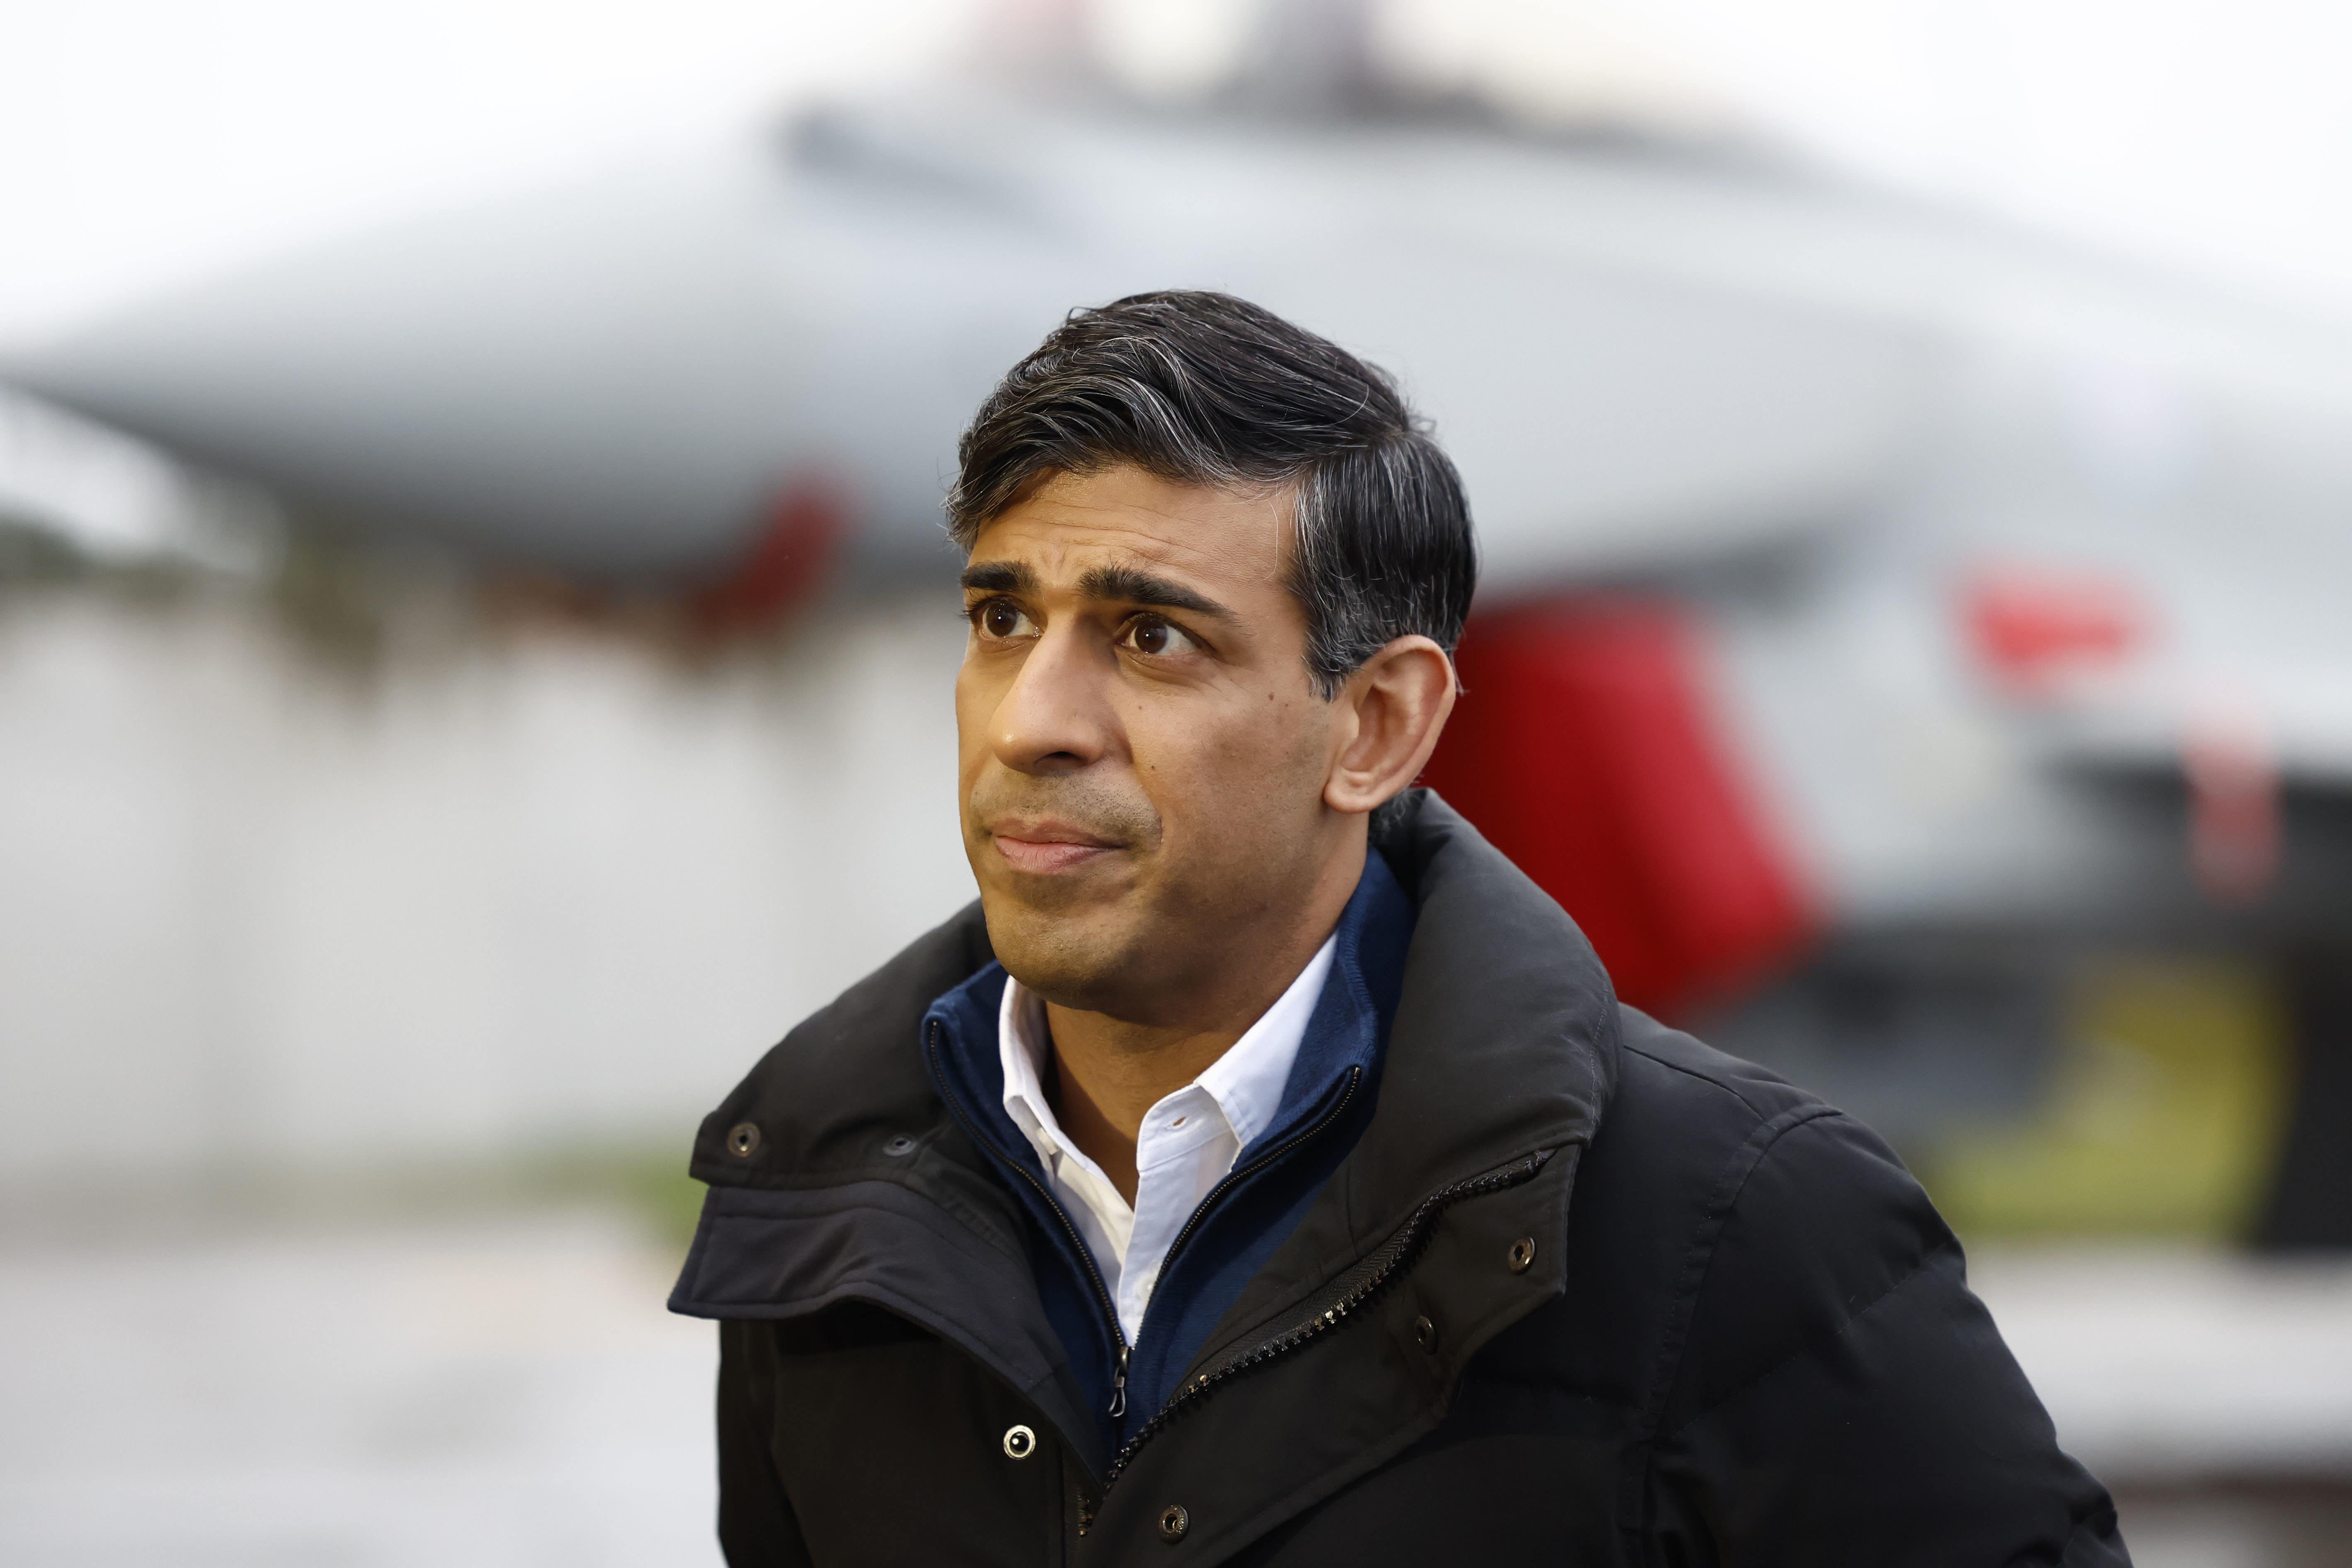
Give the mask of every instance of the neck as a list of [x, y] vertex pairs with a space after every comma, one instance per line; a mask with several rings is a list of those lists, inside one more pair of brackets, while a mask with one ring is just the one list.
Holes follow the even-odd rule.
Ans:
[[1297, 979], [1336, 926], [1362, 872], [1360, 856], [1321, 879], [1303, 910], [1276, 932], [1251, 931], [1249, 942], [1236, 943], [1206, 972], [1213, 977], [1182, 1005], [1159, 1015], [1180, 1022], [1141, 1023], [1046, 1002], [1045, 1010], [1052, 1039], [1053, 1069], [1045, 1084], [1063, 1131], [1098, 1165], [1131, 1205], [1136, 1198], [1136, 1142], [1144, 1116], [1158, 1100], [1192, 1082], [1232, 1048]]

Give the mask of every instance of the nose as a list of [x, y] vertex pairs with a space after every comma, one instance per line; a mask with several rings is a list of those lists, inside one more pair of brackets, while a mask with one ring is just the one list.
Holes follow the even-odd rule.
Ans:
[[1072, 627], [1050, 627], [1031, 648], [992, 717], [991, 746], [1002, 764], [1018, 773], [1050, 775], [1079, 771], [1103, 758], [1112, 744], [1117, 724], [1108, 704], [1106, 661]]

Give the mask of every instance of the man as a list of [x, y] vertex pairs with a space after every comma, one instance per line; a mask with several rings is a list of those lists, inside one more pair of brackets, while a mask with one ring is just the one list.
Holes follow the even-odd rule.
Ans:
[[1457, 696], [1451, 657], [1475, 584], [1474, 537], [1456, 474], [1380, 373], [1260, 309], [1218, 294], [1165, 292], [1076, 313], [1006, 377], [965, 434], [950, 510], [971, 630], [956, 691], [963, 836], [981, 900], [791, 1033], [704, 1124], [692, 1168], [712, 1189], [672, 1308], [719, 1320], [720, 1535], [730, 1563], [1325, 1563], [2124, 1564], [2106, 1494], [2056, 1447], [2049, 1421], [1966, 1283], [1956, 1242], [1886, 1146], [1825, 1104], [1615, 1003], [1605, 973], [1570, 919], [1432, 794], [1412, 789]]

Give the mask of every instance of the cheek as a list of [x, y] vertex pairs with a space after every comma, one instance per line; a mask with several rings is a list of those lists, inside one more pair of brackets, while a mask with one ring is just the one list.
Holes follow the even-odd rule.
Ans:
[[954, 704], [957, 731], [960, 778], [969, 785], [988, 751], [988, 726], [999, 699], [995, 684], [968, 660], [960, 669], [954, 687]]
[[1160, 710], [1148, 702], [1127, 717], [1139, 775], [1167, 815], [1227, 824], [1248, 818], [1287, 818], [1319, 800], [1328, 729], [1303, 700], [1260, 692], [1220, 706], [1213, 713]]
[[1313, 778], [1318, 789], [1330, 742], [1329, 706], [1303, 692], [1260, 693], [1255, 705], [1248, 744], [1259, 765], [1297, 779]]

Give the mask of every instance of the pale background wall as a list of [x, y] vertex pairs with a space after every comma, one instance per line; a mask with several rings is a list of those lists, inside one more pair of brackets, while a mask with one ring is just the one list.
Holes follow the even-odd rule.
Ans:
[[554, 1142], [682, 1136], [782, 1029], [971, 896], [953, 816], [951, 679], [962, 634], [949, 595], [830, 611], [776, 642], [705, 658], [651, 637], [536, 619], [490, 625], [454, 594], [415, 594], [397, 605], [372, 663], [324, 658], [266, 604], [226, 591], [156, 606], [95, 591], [46, 590], [0, 600], [0, 1177], [479, 1155]]

